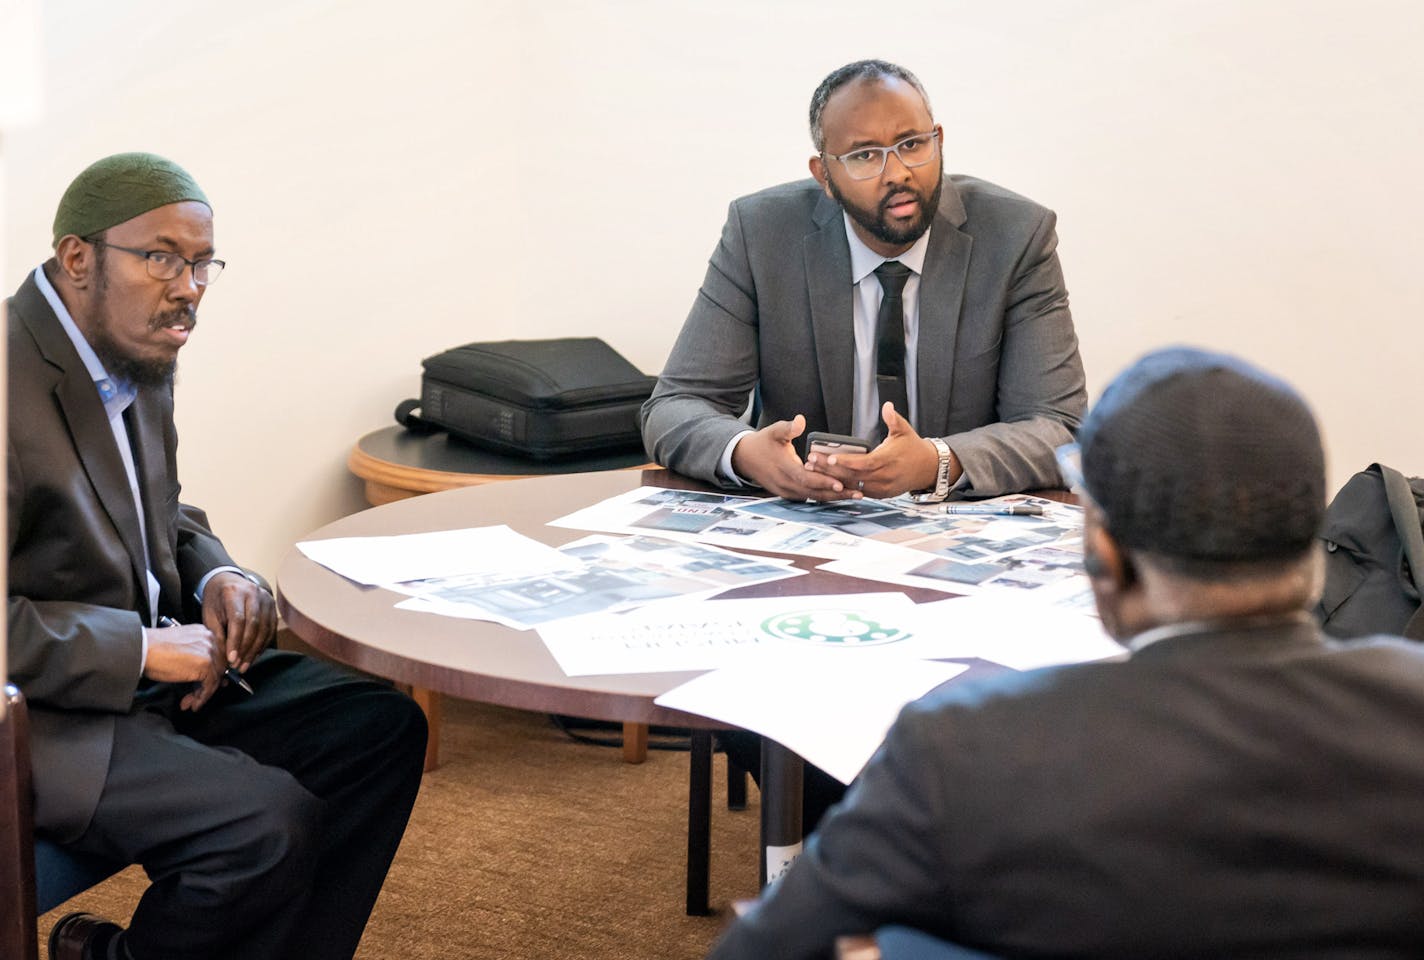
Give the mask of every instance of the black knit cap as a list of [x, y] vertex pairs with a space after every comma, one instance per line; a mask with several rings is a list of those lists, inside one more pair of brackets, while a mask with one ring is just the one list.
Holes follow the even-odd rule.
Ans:
[[1079, 430], [1085, 490], [1104, 512], [1108, 531], [1123, 546], [1173, 557], [1223, 562], [1280, 559], [1299, 555], [1310, 546], [1322, 521], [1325, 503], [1324, 455], [1316, 421], [1302, 398], [1288, 384], [1237, 358], [1192, 348], [1176, 347], [1149, 353], [1123, 372], [1108, 387]]

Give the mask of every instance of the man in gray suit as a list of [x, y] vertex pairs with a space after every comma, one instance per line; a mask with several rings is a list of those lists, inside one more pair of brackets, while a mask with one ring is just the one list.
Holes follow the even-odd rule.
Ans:
[[[839, 68], [823, 81], [811, 101], [812, 179], [780, 186], [734, 201], [701, 289], [643, 416], [644, 441], [652, 458], [678, 472], [732, 487], [746, 482], [787, 498], [827, 500], [918, 492], [926, 499], [944, 499], [951, 491], [976, 497], [1058, 484], [1053, 449], [1068, 440], [1086, 405], [1084, 378], [1061, 272], [1053, 213], [992, 183], [942, 172], [942, 135], [920, 82], [903, 67], [870, 59]], [[826, 431], [879, 441], [869, 454], [804, 455], [807, 431]], [[761, 404], [755, 431], [738, 419], [754, 389]]]
[[[196, 327], [198, 304], [224, 267], [214, 252], [212, 210], [202, 190], [181, 167], [151, 154], [119, 154], [91, 164], [67, 189], [55, 217], [54, 256], [32, 272], [8, 304], [8, 664], [30, 707], [36, 829], [42, 836], [80, 852], [143, 866], [152, 881], [126, 930], [87, 914], [71, 914], [54, 925], [50, 941], [51, 960], [250, 957], [349, 958], [353, 954], [401, 837], [420, 780], [427, 730], [412, 700], [386, 686], [293, 653], [268, 649], [276, 626], [273, 598], [233, 562], [200, 510], [179, 503], [172, 387], [176, 357]], [[242, 676], [244, 687], [223, 677], [228, 667]]]
[[901, 924], [988, 954], [1014, 957], [1171, 958], [1418, 958], [1424, 934], [1424, 647], [1394, 637], [1342, 643], [1325, 639], [1310, 612], [1321, 591], [1323, 566], [1316, 534], [1324, 513], [1324, 457], [1314, 417], [1285, 383], [1232, 357], [1178, 347], [1147, 356], [1111, 384], [1080, 430], [1080, 469], [1065, 457], [1085, 504], [1085, 560], [1104, 627], [1130, 649], [1129, 659], [949, 682], [906, 708], [842, 805], [831, 811], [801, 857], [712, 951], [715, 960], [830, 957], [835, 938]]

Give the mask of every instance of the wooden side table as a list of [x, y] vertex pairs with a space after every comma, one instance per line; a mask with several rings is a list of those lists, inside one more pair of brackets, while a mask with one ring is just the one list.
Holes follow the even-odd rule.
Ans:
[[[427, 493], [536, 476], [652, 467], [641, 450], [595, 456], [544, 461], [520, 458], [476, 447], [444, 433], [418, 434], [396, 425], [366, 434], [354, 446], [348, 458], [348, 469], [365, 482], [365, 497], [373, 507]], [[441, 695], [427, 688], [411, 687], [411, 693], [426, 715], [430, 730], [425, 767], [428, 772], [438, 766]], [[623, 723], [623, 758], [628, 763], [641, 763], [647, 759], [648, 725], [641, 723]]]

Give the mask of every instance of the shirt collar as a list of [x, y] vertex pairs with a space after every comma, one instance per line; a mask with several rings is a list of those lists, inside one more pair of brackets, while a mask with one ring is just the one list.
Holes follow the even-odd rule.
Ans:
[[136, 399], [137, 391], [133, 385], [117, 377], [110, 376], [92, 347], [79, 329], [63, 302], [46, 276], [43, 266], [35, 268], [34, 277], [36, 284], [70, 339], [95, 384], [106, 410], [111, 417], [122, 412]]
[[1310, 625], [1315, 621], [1309, 613], [1302, 611], [1283, 614], [1274, 614], [1240, 618], [1227, 621], [1187, 621], [1163, 625], [1140, 632], [1125, 642], [1132, 654], [1156, 643], [1185, 636], [1240, 632]]
[[888, 259], [895, 259], [911, 269], [917, 277], [921, 273], [927, 250], [930, 233], [929, 227], [921, 236], [906, 252], [895, 258], [886, 258], [870, 249], [860, 238], [855, 231], [851, 217], [843, 210], [843, 215], [851, 259], [851, 277], [853, 285], [858, 284]]

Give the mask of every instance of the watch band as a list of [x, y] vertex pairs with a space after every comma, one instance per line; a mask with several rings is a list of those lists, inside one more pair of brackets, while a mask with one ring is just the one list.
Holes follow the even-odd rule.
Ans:
[[910, 497], [914, 502], [927, 503], [941, 502], [947, 498], [949, 491], [949, 474], [953, 459], [953, 454], [946, 442], [938, 438], [927, 438], [935, 446], [938, 456], [938, 465], [934, 487], [925, 490], [911, 492]]

